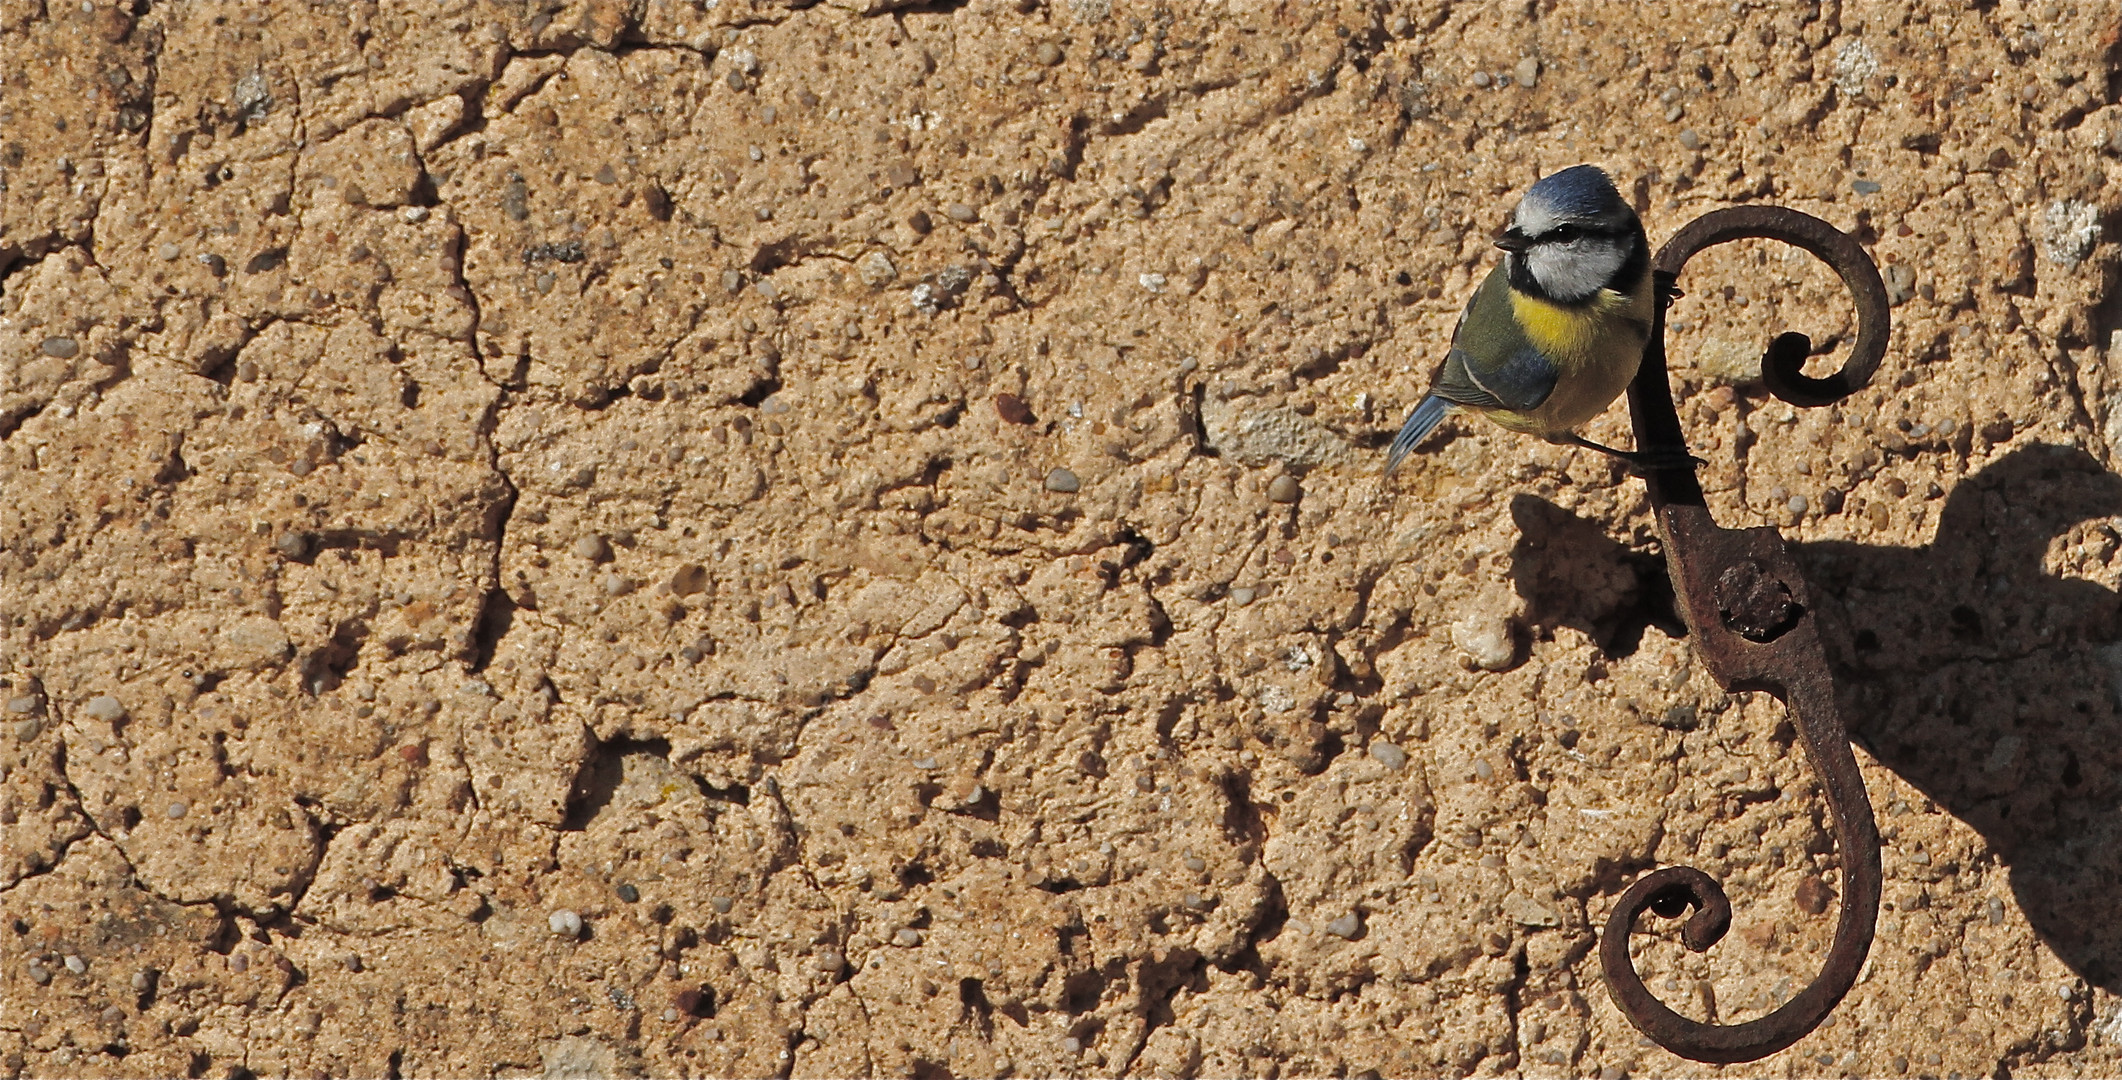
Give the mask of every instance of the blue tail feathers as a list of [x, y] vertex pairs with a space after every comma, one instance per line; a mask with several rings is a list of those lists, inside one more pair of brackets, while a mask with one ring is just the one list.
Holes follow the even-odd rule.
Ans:
[[1446, 400], [1433, 394], [1424, 398], [1412, 411], [1391, 444], [1385, 471], [1388, 476], [1414, 448], [1426, 438], [1446, 416], [1451, 406]]

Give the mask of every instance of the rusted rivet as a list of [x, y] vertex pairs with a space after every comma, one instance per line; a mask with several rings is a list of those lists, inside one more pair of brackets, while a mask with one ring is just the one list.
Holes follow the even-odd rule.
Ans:
[[1793, 627], [1802, 613], [1787, 584], [1772, 575], [1757, 561], [1745, 560], [1727, 568], [1718, 578], [1715, 593], [1720, 615], [1725, 626], [1749, 640], [1765, 643], [1775, 639]]

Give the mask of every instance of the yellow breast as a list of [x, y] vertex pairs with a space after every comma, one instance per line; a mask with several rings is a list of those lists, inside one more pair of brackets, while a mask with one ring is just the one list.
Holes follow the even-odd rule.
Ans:
[[1635, 305], [1636, 297], [1605, 288], [1587, 305], [1564, 306], [1515, 290], [1510, 293], [1514, 316], [1530, 342], [1542, 353], [1566, 370], [1609, 343], [1602, 338], [1625, 328], [1633, 330], [1627, 317], [1636, 313], [1627, 310]]

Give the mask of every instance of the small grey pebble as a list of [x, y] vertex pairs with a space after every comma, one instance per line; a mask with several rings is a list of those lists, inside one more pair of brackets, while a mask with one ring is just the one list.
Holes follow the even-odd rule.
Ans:
[[44, 966], [40, 960], [32, 959], [27, 966], [27, 972], [32, 981], [40, 986], [48, 983], [51, 978], [51, 972]]
[[1270, 501], [1285, 504], [1296, 503], [1302, 494], [1299, 483], [1291, 476], [1285, 474], [1276, 476], [1270, 483], [1267, 489], [1267, 496]]
[[722, 282], [726, 292], [733, 294], [741, 292], [745, 283], [743, 274], [735, 270], [726, 270], [722, 276]]
[[163, 243], [158, 249], [158, 255], [164, 261], [174, 261], [181, 257], [182, 249], [176, 243]]
[[680, 1019], [680, 1013], [674, 1008], [666, 1008], [661, 1015], [662, 1019], [665, 1023], [674, 1023]]
[[1324, 929], [1326, 933], [1345, 939], [1352, 939], [1362, 930], [1362, 923], [1359, 913], [1349, 912], [1327, 923]]
[[774, 208], [770, 206], [762, 206], [755, 208], [754, 214], [755, 219], [761, 222], [771, 221], [774, 216]]
[[617, 896], [624, 902], [633, 903], [638, 901], [640, 894], [637, 887], [630, 883], [619, 885], [615, 891]]
[[549, 930], [555, 935], [567, 938], [580, 938], [584, 924], [580, 915], [569, 909], [557, 909], [550, 914], [548, 920]]
[[1493, 81], [1492, 77], [1487, 71], [1477, 71], [1472, 74], [1471, 79], [1472, 84], [1478, 88], [1485, 88], [1491, 85]]
[[365, 967], [364, 960], [357, 954], [348, 954], [343, 962], [346, 970], [352, 973], [361, 973]]
[[1667, 110], [1665, 114], [1665, 119], [1669, 122], [1676, 122], [1683, 118], [1685, 114], [1685, 108], [1678, 104], [1673, 104]]
[[917, 947], [923, 942], [923, 936], [919, 931], [911, 928], [902, 928], [895, 934], [894, 943], [902, 947]]
[[135, 973], [131, 980], [131, 988], [136, 991], [145, 991], [153, 984], [158, 974], [155, 968], [143, 968]]
[[67, 955], [63, 961], [66, 968], [70, 973], [77, 975], [84, 974], [87, 969], [87, 964], [84, 959], [77, 955]]
[[1876, 194], [1883, 189], [1883, 185], [1875, 181], [1859, 179], [1852, 182], [1852, 188], [1855, 193], [1862, 195]]
[[711, 908], [718, 914], [728, 914], [733, 906], [731, 898], [718, 896], [710, 899], [709, 903]]
[[1529, 89], [1536, 86], [1541, 72], [1541, 65], [1539, 59], [1532, 57], [1525, 57], [1516, 64], [1513, 72], [1518, 83]]
[[602, 587], [608, 596], [617, 597], [626, 595], [633, 591], [634, 585], [632, 581], [625, 577], [616, 573], [606, 574], [602, 582]]
[[181, 800], [170, 803], [166, 812], [168, 817], [173, 820], [185, 818], [189, 811], [189, 805]]
[[13, 728], [14, 735], [19, 741], [26, 742], [33, 741], [41, 732], [42, 728], [41, 721], [35, 718], [30, 718], [16, 722]]
[[1254, 602], [1257, 596], [1257, 590], [1249, 586], [1241, 586], [1230, 589], [1230, 598], [1240, 606], [1247, 606]]
[[[1039, 63], [1046, 66], [1055, 66], [1061, 63], [1064, 58], [1064, 53], [1060, 47], [1051, 42], [1041, 43], [1036, 50], [1036, 57]], [[2122, 133], [2118, 133], [2118, 138], [2122, 138]]]
[[247, 955], [240, 953], [236, 953], [229, 958], [227, 964], [229, 970], [239, 974], [247, 972], [250, 962]]
[[43, 340], [41, 348], [45, 355], [63, 359], [72, 358], [78, 354], [79, 348], [77, 339], [67, 336], [52, 336]]
[[1402, 748], [1390, 742], [1374, 741], [1369, 745], [1369, 753], [1376, 760], [1387, 767], [1396, 770], [1404, 766], [1407, 760], [1407, 754]]
[[401, 217], [405, 222], [417, 224], [426, 220], [430, 215], [429, 208], [422, 206], [414, 205], [404, 207], [401, 211]]
[[1694, 129], [1688, 128], [1678, 133], [1677, 140], [1684, 148], [1690, 151], [1700, 150], [1704, 142]]
[[611, 552], [607, 541], [601, 535], [587, 534], [577, 539], [573, 547], [574, 552], [578, 557], [591, 561], [602, 561], [610, 556]]
[[19, 696], [9, 699], [6, 706], [8, 712], [19, 715], [28, 715], [36, 713], [40, 710], [43, 701], [39, 696], [32, 694]]
[[88, 701], [83, 710], [91, 718], [108, 723], [114, 723], [127, 717], [127, 709], [118, 699], [110, 695], [98, 695]]
[[1076, 474], [1066, 468], [1057, 467], [1050, 471], [1045, 480], [1045, 488], [1050, 491], [1064, 493], [1072, 493], [1080, 490], [1080, 481]]
[[951, 203], [945, 209], [946, 215], [955, 221], [962, 223], [972, 223], [979, 220], [977, 211], [969, 205], [962, 203]]
[[298, 561], [304, 558], [310, 553], [311, 539], [308, 533], [290, 531], [282, 534], [275, 542], [275, 549], [285, 560]]
[[1809, 505], [1808, 501], [1803, 495], [1794, 495], [1786, 502], [1786, 507], [1793, 515], [1802, 515], [1807, 512]]

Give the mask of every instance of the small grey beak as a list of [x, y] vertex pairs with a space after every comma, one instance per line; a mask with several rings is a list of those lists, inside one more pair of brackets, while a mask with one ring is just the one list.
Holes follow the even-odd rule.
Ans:
[[1493, 238], [1494, 246], [1509, 252], [1522, 252], [1530, 246], [1532, 241], [1526, 236], [1515, 228], [1508, 228], [1496, 234]]

